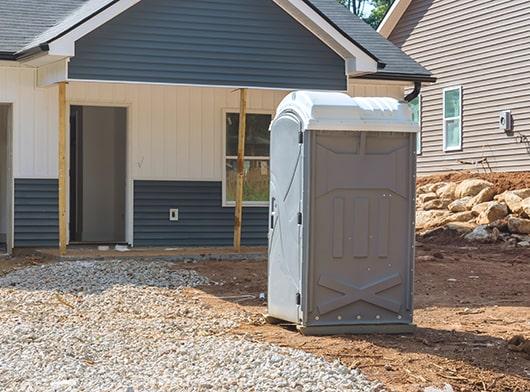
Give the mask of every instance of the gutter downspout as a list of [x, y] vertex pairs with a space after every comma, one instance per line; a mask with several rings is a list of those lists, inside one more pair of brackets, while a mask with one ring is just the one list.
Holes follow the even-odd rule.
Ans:
[[414, 84], [414, 88], [412, 92], [405, 96], [404, 100], [407, 102], [411, 102], [413, 100], [417, 97], [418, 97], [421, 91], [421, 88], [422, 86], [420, 81], [415, 81]]

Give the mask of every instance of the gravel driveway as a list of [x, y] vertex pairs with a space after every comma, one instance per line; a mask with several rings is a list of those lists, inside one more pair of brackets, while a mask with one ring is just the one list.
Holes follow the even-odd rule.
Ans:
[[237, 325], [240, 316], [233, 314], [216, 315], [198, 300], [194, 301], [181, 295], [181, 288], [208, 284], [208, 279], [192, 271], [175, 269], [175, 264], [163, 262], [129, 261], [88, 261], [68, 262], [32, 267], [16, 271], [0, 278], [0, 386], [2, 391], [124, 391], [204, 391], [208, 390], [255, 391], [288, 390], [305, 391], [371, 391], [378, 388], [356, 371], [298, 350], [286, 349], [230, 335], [229, 330]]

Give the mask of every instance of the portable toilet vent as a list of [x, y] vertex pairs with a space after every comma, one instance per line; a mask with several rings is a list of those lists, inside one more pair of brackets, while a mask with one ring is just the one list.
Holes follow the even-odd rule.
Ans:
[[282, 320], [296, 324], [301, 333], [312, 335], [350, 333], [402, 333], [411, 331], [413, 311], [412, 297], [414, 247], [416, 138], [417, 126], [412, 121], [408, 105], [391, 98], [353, 98], [343, 93], [313, 92], [293, 92], [283, 100], [271, 125], [271, 159], [268, 310], [270, 321]]

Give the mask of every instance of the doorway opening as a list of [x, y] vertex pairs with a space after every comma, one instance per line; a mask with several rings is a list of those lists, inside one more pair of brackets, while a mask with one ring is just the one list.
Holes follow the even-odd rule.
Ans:
[[83, 106], [71, 106], [70, 117], [70, 243], [118, 244], [125, 243], [126, 187], [126, 146], [127, 112], [126, 108], [118, 107]]
[[11, 105], [4, 104], [0, 104], [0, 253], [10, 253], [12, 245], [12, 216], [11, 212], [12, 196], [11, 153]]

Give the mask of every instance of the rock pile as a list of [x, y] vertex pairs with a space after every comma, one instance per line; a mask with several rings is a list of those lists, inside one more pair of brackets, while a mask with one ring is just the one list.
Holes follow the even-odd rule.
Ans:
[[515, 245], [530, 246], [530, 188], [511, 190], [498, 193], [493, 184], [485, 180], [472, 178], [457, 182], [440, 182], [417, 187], [416, 212], [416, 230], [422, 234], [430, 233], [434, 230], [450, 230], [460, 234], [469, 241], [492, 242], [503, 240]]

